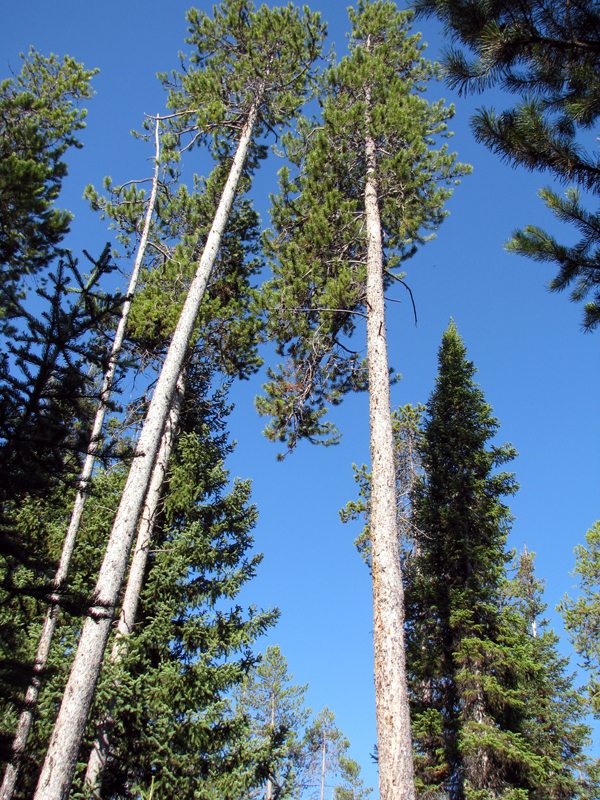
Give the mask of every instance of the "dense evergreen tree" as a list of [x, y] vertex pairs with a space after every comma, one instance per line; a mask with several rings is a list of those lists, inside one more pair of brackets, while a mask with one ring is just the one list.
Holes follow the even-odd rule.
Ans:
[[67, 171], [67, 165], [62, 159], [69, 146], [82, 147], [75, 134], [85, 126], [86, 111], [77, 107], [80, 101], [91, 98], [90, 80], [97, 70], [87, 70], [66, 55], [62, 61], [54, 54], [47, 58], [32, 49], [24, 62], [20, 73], [0, 83], [0, 288], [11, 283], [22, 285], [22, 276], [48, 266], [54, 257], [57, 247], [69, 229], [72, 215], [53, 206]]
[[589, 707], [596, 718], [600, 718], [600, 621], [600, 520], [586, 533], [586, 544], [577, 546], [575, 550], [576, 560], [574, 575], [578, 578], [580, 596], [573, 600], [566, 594], [559, 606], [565, 622], [565, 627], [570, 637], [576, 652], [582, 659], [582, 665], [588, 672], [589, 676], [587, 690]]
[[422, 444], [423, 478], [417, 485], [414, 498], [417, 543], [407, 571], [407, 660], [411, 691], [415, 765], [420, 796], [475, 800], [498, 798], [586, 797], [587, 783], [577, 775], [586, 768], [585, 749], [587, 730], [581, 723], [582, 710], [551, 631], [541, 633], [539, 586], [523, 558], [515, 581], [507, 586], [505, 542], [512, 516], [502, 499], [518, 488], [511, 473], [495, 470], [514, 458], [514, 447], [489, 445], [499, 426], [473, 377], [475, 370], [453, 322], [442, 339], [436, 387], [429, 400]]
[[[252, 643], [277, 618], [277, 611], [245, 613], [236, 603], [237, 592], [254, 574], [262, 556], [250, 554], [256, 510], [250, 503], [250, 486], [248, 481], [236, 481], [230, 486], [224, 460], [231, 451], [225, 428], [228, 410], [225, 390], [211, 394], [201, 367], [191, 378], [196, 390], [204, 380], [204, 391], [190, 396], [184, 407], [179, 440], [169, 468], [169, 480], [155, 529], [134, 631], [119, 663], [107, 661], [92, 713], [92, 721], [101, 717], [117, 686], [109, 761], [100, 795], [133, 799], [148, 792], [153, 779], [157, 796], [239, 798], [245, 791], [264, 783], [279, 739], [253, 743], [243, 714], [231, 714], [228, 695], [253, 665]], [[61, 604], [58, 635], [52, 649], [47, 682], [41, 693], [39, 715], [23, 769], [19, 792], [29, 795], [33, 792], [67, 678], [81, 628], [78, 609]], [[126, 475], [123, 465], [97, 473], [85, 513], [71, 581], [71, 596], [87, 594], [92, 588]], [[59, 503], [26, 505], [21, 512], [24, 526], [39, 516], [34, 529], [55, 547], [60, 547], [61, 527], [68, 512], [68, 497], [60, 519], [53, 509]], [[78, 773], [80, 783], [96, 726], [89, 725]]]
[[519, 672], [517, 690], [524, 710], [520, 733], [540, 761], [540, 772], [543, 777], [529, 791], [530, 800], [561, 800], [565, 798], [593, 798], [600, 788], [597, 770], [588, 755], [590, 729], [585, 723], [585, 701], [580, 691], [574, 688], [568, 659], [558, 652], [559, 640], [543, 616], [547, 607], [543, 600], [543, 582], [536, 578], [533, 565], [534, 555], [525, 548], [514, 561], [512, 579], [506, 581], [502, 590], [503, 601], [502, 608], [503, 626], [518, 643], [523, 667]]
[[567, 0], [488, 1], [484, 0], [414, 0], [419, 13], [438, 16], [452, 41], [467, 48], [468, 54], [453, 46], [446, 50], [443, 61], [449, 84], [463, 92], [481, 92], [493, 84], [521, 97], [514, 107], [498, 115], [493, 109], [479, 110], [471, 121], [475, 137], [506, 161], [550, 174], [564, 184], [574, 184], [563, 197], [548, 186], [540, 191], [540, 197], [559, 220], [572, 224], [581, 238], [575, 245], [560, 245], [552, 235], [534, 225], [516, 232], [508, 244], [508, 250], [559, 266], [558, 275], [549, 282], [549, 289], [559, 292], [571, 286], [571, 300], [587, 301], [584, 307], [583, 328], [593, 330], [600, 322], [600, 218], [597, 212], [587, 210], [583, 205], [582, 191], [596, 197], [600, 194], [599, 159], [597, 154], [585, 150], [580, 137], [596, 124], [600, 114], [600, 14], [597, 3], [587, 0], [574, 3]]
[[[275, 277], [266, 291], [272, 335], [288, 362], [269, 374], [266, 396], [258, 401], [259, 412], [273, 417], [265, 433], [274, 440], [286, 441], [291, 449], [301, 437], [330, 444], [337, 435], [331, 423], [321, 421], [328, 403], [338, 403], [347, 390], [369, 389], [370, 400], [372, 475], [371, 500], [371, 558], [373, 577], [375, 671], [381, 798], [414, 798], [409, 712], [404, 663], [402, 581], [398, 561], [393, 444], [389, 389], [384, 290], [398, 277], [391, 270], [415, 251], [444, 218], [443, 206], [457, 177], [467, 171], [445, 148], [433, 150], [432, 139], [443, 134], [452, 111], [440, 102], [430, 104], [419, 94], [436, 70], [423, 59], [419, 35], [409, 35], [411, 12], [399, 12], [393, 2], [364, 2], [351, 11], [350, 55], [328, 70], [321, 95], [322, 121], [300, 123], [297, 136], [287, 138], [286, 151], [295, 171], [281, 170], [281, 194], [274, 200], [273, 217], [275, 232], [265, 243]], [[355, 331], [355, 315], [366, 317], [368, 365], [348, 347], [347, 338]]]
[[[82, 274], [75, 259], [67, 251], [37, 288], [39, 311], [34, 313], [12, 285], [4, 289], [12, 294], [2, 341], [3, 357], [0, 366], [0, 467], [2, 474], [0, 489], [0, 596], [2, 605], [0, 631], [1, 661], [0, 694], [8, 701], [21, 705], [20, 691], [22, 683], [31, 677], [30, 667], [22, 662], [29, 656], [28, 629], [31, 619], [29, 612], [51, 591], [47, 580], [54, 574], [56, 553], [39, 535], [31, 533], [21, 522], [38, 502], [62, 515], [64, 493], [68, 496], [81, 466], [97, 392], [93, 374], [104, 366], [104, 354], [99, 342], [119, 303], [101, 291], [100, 284], [104, 276], [113, 269], [107, 248], [98, 261], [93, 262], [89, 279]], [[4, 718], [2, 729], [3, 747], [12, 734]]]

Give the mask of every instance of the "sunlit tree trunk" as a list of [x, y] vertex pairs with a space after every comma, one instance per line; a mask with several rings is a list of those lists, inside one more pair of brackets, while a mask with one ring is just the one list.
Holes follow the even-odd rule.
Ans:
[[321, 773], [321, 779], [320, 800], [324, 800], [325, 788], [326, 766], [327, 742], [327, 731], [325, 726], [323, 726], [322, 756]]
[[[124, 657], [127, 647], [127, 640], [133, 631], [149, 554], [151, 540], [161, 497], [163, 484], [176, 434], [185, 387], [185, 380], [182, 372], [178, 382], [173, 404], [166, 425], [139, 526], [115, 639], [111, 653], [111, 663], [116, 666]], [[115, 691], [110, 698], [102, 718], [96, 728], [95, 740], [89, 757], [85, 778], [85, 783], [95, 796], [99, 796], [99, 792], [109, 753], [111, 735], [114, 727], [114, 710], [116, 703], [118, 688], [118, 676], [115, 682]]]
[[404, 640], [404, 594], [400, 562], [397, 524], [396, 485], [386, 336], [382, 236], [378, 201], [376, 147], [372, 134], [369, 110], [370, 95], [367, 90], [365, 129], [365, 144], [367, 171], [365, 187], [365, 205], [367, 232], [367, 346], [369, 381], [372, 481], [370, 522], [373, 584], [375, 676], [380, 795], [381, 800], [415, 800], [415, 793]]
[[82, 634], [35, 794], [35, 800], [66, 800], [70, 791], [79, 751], [110, 631], [119, 593], [124, 577], [138, 520], [142, 509], [178, 378], [181, 373], [201, 304], [233, 203], [257, 117], [259, 97], [250, 108], [208, 238], [169, 347], [142, 430], [97, 581], [93, 603], [83, 627]]
[[12, 800], [22, 758], [25, 752], [34, 717], [43, 674], [46, 667], [57, 622], [62, 588], [67, 577], [84, 509], [87, 493], [100, 443], [104, 421], [113, 385], [116, 368], [122, 347], [128, 320], [146, 247], [155, 204], [158, 184], [160, 147], [159, 136], [159, 120], [157, 116], [155, 131], [156, 154], [153, 182], [142, 233], [127, 293], [114, 339], [108, 366], [104, 378], [85, 461], [80, 477], [78, 488], [53, 585], [53, 590], [39, 641], [33, 668], [33, 678], [26, 692], [24, 709], [20, 716], [12, 747], [12, 757], [6, 768], [0, 795], [1, 800]]

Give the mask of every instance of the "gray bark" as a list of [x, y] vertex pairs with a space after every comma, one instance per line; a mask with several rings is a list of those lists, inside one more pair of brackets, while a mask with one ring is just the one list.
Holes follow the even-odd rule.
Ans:
[[324, 724], [323, 729], [322, 759], [321, 772], [321, 779], [320, 800], [324, 800], [325, 787], [326, 767], [327, 740], [327, 734], [326, 729]]
[[372, 136], [369, 110], [370, 96], [367, 91], [367, 102], [365, 144], [367, 171], [365, 189], [365, 204], [367, 235], [367, 354], [368, 358], [372, 470], [371, 483], [371, 515], [370, 520], [373, 590], [376, 709], [378, 740], [380, 800], [415, 800], [415, 791], [404, 638], [404, 596], [398, 540], [395, 467], [389, 384], [383, 277], [383, 248], [377, 188], [376, 146]]
[[[177, 430], [185, 386], [184, 373], [179, 378], [173, 404], [165, 427], [157, 460], [146, 499], [138, 531], [116, 634], [111, 653], [111, 663], [116, 666], [127, 652], [127, 639], [133, 632], [143, 581], [145, 576], [153, 530], [160, 502], [163, 484]], [[119, 684], [118, 677], [115, 681], [115, 691], [109, 700], [103, 716], [96, 728], [95, 740], [89, 758], [85, 778], [85, 783], [96, 797], [100, 796], [100, 788], [109, 755], [110, 741], [114, 724], [114, 712]]]
[[35, 800], [66, 800], [71, 787], [78, 755], [109, 635], [137, 524], [145, 498], [178, 378], [181, 373], [200, 307], [219, 248], [233, 202], [257, 116], [258, 99], [250, 109], [203, 253], [191, 285], [159, 377], [139, 440], [96, 584], [93, 604], [83, 627], [80, 641], [35, 794]]
[[[275, 694], [273, 693], [271, 697], [271, 721], [270, 725], [271, 733], [273, 733], [275, 726]], [[266, 800], [272, 800], [273, 792], [273, 783], [270, 777], [267, 782], [266, 796]]]
[[117, 365], [146, 247], [157, 193], [160, 149], [159, 136], [159, 121], [157, 117], [155, 132], [156, 154], [152, 188], [140, 241], [119, 323], [115, 335], [108, 367], [105, 373], [90, 440], [61, 554], [58, 568], [53, 581], [53, 592], [51, 596], [37, 650], [33, 668], [33, 678], [26, 692], [24, 709], [20, 716], [12, 747], [12, 757], [6, 768], [0, 795], [0, 800], [12, 800], [22, 759], [31, 729], [40, 689], [42, 676], [46, 666], [57, 622], [62, 588], [67, 577], [84, 509], [87, 493], [99, 447], [105, 417], [113, 385]]

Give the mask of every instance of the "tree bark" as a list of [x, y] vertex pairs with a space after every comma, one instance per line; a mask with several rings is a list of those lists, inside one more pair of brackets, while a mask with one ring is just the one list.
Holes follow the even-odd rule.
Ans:
[[57, 571], [53, 583], [53, 592], [51, 596], [37, 650], [33, 668], [33, 678], [26, 692], [24, 709], [20, 716], [13, 743], [11, 760], [7, 765], [0, 793], [0, 800], [12, 800], [22, 758], [24, 754], [32, 725], [43, 673], [46, 667], [58, 617], [62, 589], [68, 573], [84, 509], [87, 493], [99, 447], [105, 417], [113, 385], [117, 365], [147, 243], [156, 198], [158, 183], [160, 147], [159, 136], [159, 120], [157, 116], [155, 132], [156, 158], [152, 188], [140, 241], [119, 323], [115, 334], [108, 366], [104, 378], [85, 461], [79, 480], [78, 488]]
[[323, 725], [323, 735], [322, 754], [321, 777], [321, 781], [320, 800], [324, 800], [325, 787], [326, 765], [327, 736], [325, 725]]
[[[270, 724], [271, 734], [273, 734], [275, 726], [275, 695], [273, 691], [271, 698], [271, 720]], [[270, 776], [267, 782], [266, 796], [266, 800], [272, 800], [273, 790], [273, 782]]]
[[371, 132], [370, 94], [367, 90], [365, 122], [365, 149], [367, 170], [365, 186], [365, 204], [367, 235], [367, 350], [368, 361], [372, 471], [370, 532], [371, 536], [374, 619], [375, 684], [378, 742], [380, 799], [385, 800], [415, 800], [415, 791], [404, 638], [404, 594], [400, 561], [397, 523], [396, 488], [385, 319], [382, 234], [378, 201], [376, 145]]
[[[151, 540], [162, 491], [163, 484], [176, 434], [185, 387], [184, 373], [179, 378], [173, 404], [165, 427], [157, 460], [153, 473], [139, 527], [115, 639], [111, 653], [111, 664], [116, 665], [121, 661], [127, 650], [127, 639], [133, 631], [143, 582], [146, 571]], [[100, 788], [109, 753], [110, 741], [114, 724], [113, 714], [116, 703], [119, 682], [117, 677], [115, 681], [115, 691], [109, 700], [105, 712], [97, 725], [94, 743], [89, 758], [84, 782], [90, 789], [94, 797], [100, 797]]]
[[89, 610], [36, 791], [35, 800], [66, 800], [72, 783], [78, 754], [110, 631], [135, 532], [148, 487], [177, 382], [189, 346], [200, 307], [225, 229], [256, 121], [260, 98], [256, 98], [250, 109], [203, 253], [191, 285], [154, 392], [108, 543], [96, 585], [93, 604]]

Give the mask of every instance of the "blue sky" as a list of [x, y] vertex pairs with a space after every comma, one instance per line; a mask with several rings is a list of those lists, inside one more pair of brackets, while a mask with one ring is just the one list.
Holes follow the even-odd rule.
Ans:
[[[452, 316], [478, 371], [478, 379], [501, 424], [498, 440], [512, 442], [520, 454], [513, 467], [522, 488], [510, 504], [516, 518], [508, 545], [535, 551], [538, 576], [545, 579], [549, 615], [558, 633], [563, 629], [553, 607], [573, 585], [574, 548], [600, 515], [598, 496], [600, 440], [598, 401], [600, 386], [599, 333], [584, 335], [580, 330], [581, 307], [544, 289], [553, 269], [506, 253], [502, 245], [514, 229], [532, 222], [553, 231], [561, 241], [572, 241], [572, 232], [556, 224], [535, 193], [550, 182], [547, 176], [512, 169], [475, 142], [469, 130], [469, 115], [481, 105], [503, 108], [510, 102], [494, 92], [477, 98], [457, 98], [441, 84], [434, 85], [428, 96], [457, 103], [450, 146], [473, 168], [448, 204], [449, 215], [436, 236], [405, 266], [420, 320], [416, 329], [408, 296], [397, 292], [402, 304], [389, 304], [388, 337], [391, 363], [404, 377], [391, 391], [394, 405], [426, 401], [433, 387], [441, 336]], [[281, 464], [274, 459], [279, 448], [261, 437], [263, 423], [252, 407], [263, 379], [259, 376], [234, 388], [235, 410], [230, 421], [231, 434], [240, 444], [228, 463], [232, 476], [253, 478], [253, 497], [261, 514], [255, 533], [256, 549], [266, 554], [258, 577], [243, 591], [242, 603], [280, 607], [282, 617], [276, 629], [258, 646], [278, 643], [299, 683], [309, 683], [308, 702], [316, 712], [326, 705], [336, 712], [340, 726], [353, 744], [351, 753], [364, 767], [369, 785], [376, 786], [376, 773], [368, 758], [376, 739], [371, 636], [372, 622], [370, 576], [351, 544], [361, 526], [341, 525], [337, 511], [356, 494], [350, 464], [369, 462], [367, 395], [349, 397], [333, 414], [344, 437], [340, 446], [327, 449], [304, 444]], [[184, 0], [127, 0], [93, 3], [88, 0], [23, 0], [18, 4], [4, 1], [0, 34], [0, 78], [20, 69], [19, 53], [32, 45], [42, 53], [68, 54], [101, 72], [92, 81], [97, 94], [89, 103], [83, 150], [69, 153], [70, 168], [59, 204], [76, 214], [68, 244], [77, 254], [84, 248], [97, 255], [111, 234], [81, 198], [85, 186], [92, 182], [99, 189], [106, 174], [117, 183], [150, 175], [150, 148], [130, 136], [130, 129], [140, 129], [144, 114], [164, 111], [165, 95], [154, 74], [176, 68], [186, 29]], [[349, 27], [344, 3], [322, 1], [310, 5], [326, 19], [337, 54], [343, 55]], [[264, 226], [268, 226], [268, 194], [275, 191], [280, 160], [271, 154], [254, 182], [254, 201]], [[440, 42], [437, 23], [415, 23], [430, 46], [425, 55], [435, 60]], [[187, 181], [194, 170], [201, 171], [200, 155], [194, 150], [186, 159]], [[209, 11], [211, 4], [200, 2], [198, 8]]]

